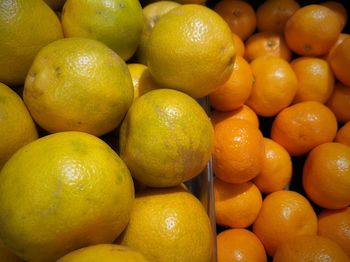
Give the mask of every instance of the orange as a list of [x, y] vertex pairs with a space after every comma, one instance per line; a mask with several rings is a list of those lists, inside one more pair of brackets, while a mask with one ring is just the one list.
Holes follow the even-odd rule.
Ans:
[[323, 143], [332, 141], [336, 135], [337, 129], [337, 122], [335, 116], [329, 108], [319, 102], [311, 101], [306, 102], [302, 102], [291, 106], [281, 111], [273, 121], [271, 131], [271, 138], [276, 142], [283, 146], [290, 154], [292, 156], [299, 156], [306, 153], [315, 147]]
[[340, 128], [337, 133], [335, 138], [335, 142], [337, 142], [350, 146], [350, 121], [346, 123], [345, 124], [345, 125]]
[[340, 33], [338, 37], [336, 42], [335, 43], [331, 48], [329, 51], [324, 57], [328, 62], [330, 62], [330, 58], [336, 48], [346, 39], [350, 37], [350, 34], [344, 33]]
[[266, 262], [267, 260], [266, 253], [263, 246], [261, 242], [254, 233], [245, 229], [230, 229], [223, 231], [217, 235], [217, 262], [233, 262], [237, 261], [242, 262]]
[[287, 21], [294, 13], [294, 12], [300, 8], [299, 4], [293, 0], [267, 0], [262, 3], [258, 8], [256, 12], [257, 22], [257, 27], [259, 31], [268, 31], [272, 32], [283, 33], [285, 25]]
[[337, 119], [340, 123], [344, 123], [350, 121], [350, 87], [343, 84], [339, 82], [337, 82], [331, 95], [326, 104], [332, 111], [335, 115]]
[[282, 244], [295, 237], [305, 235], [316, 235], [317, 231], [317, 216], [308, 200], [305, 197], [298, 193], [293, 191], [277, 191], [268, 195], [264, 200], [259, 214], [253, 225], [253, 231], [262, 242], [267, 252], [271, 256], [273, 256], [277, 248]]
[[233, 41], [236, 49], [236, 55], [239, 56], [244, 56], [245, 48], [245, 46], [242, 40], [237, 34], [233, 33], [232, 34]]
[[307, 101], [317, 101], [323, 103], [325, 103], [330, 96], [333, 90], [335, 81], [333, 73], [327, 61], [319, 58], [309, 57], [299, 57], [291, 62], [291, 65], [297, 77], [298, 81], [298, 88], [293, 102], [295, 103]]
[[255, 12], [252, 6], [248, 2], [233, 0], [221, 0], [215, 5], [214, 9], [228, 24], [232, 32], [236, 34], [244, 41], [255, 31], [256, 25], [256, 17]]
[[296, 76], [288, 62], [279, 57], [267, 56], [259, 57], [252, 61], [251, 66], [254, 78], [253, 88], [251, 94], [246, 103], [249, 106], [259, 115], [268, 117], [269, 116], [273, 116], [289, 105], [290, 105], [295, 95], [297, 88], [297, 80]]
[[233, 118], [229, 118], [215, 125], [214, 132], [214, 149], [212, 154], [213, 160], [213, 168], [215, 175], [219, 177], [222, 180], [229, 183], [242, 183], [250, 180], [256, 176], [261, 172], [264, 158], [264, 146], [263, 137], [259, 129], [247, 121]]
[[319, 214], [318, 219], [318, 235], [326, 237], [331, 239], [338, 243], [343, 249], [350, 257], [350, 207], [347, 207], [343, 209], [331, 210], [324, 210]]
[[250, 62], [260, 56], [268, 55], [273, 56], [280, 57], [288, 61], [291, 59], [292, 55], [285, 41], [283, 36], [279, 33], [271, 32], [259, 32], [254, 34], [247, 39], [246, 43], [245, 52], [245, 57], [249, 63]]
[[321, 261], [344, 262], [348, 262], [349, 258], [346, 254], [340, 247], [337, 243], [327, 238], [319, 236], [301, 236], [292, 239], [279, 247], [273, 259], [273, 262], [285, 262], [308, 261]]
[[291, 50], [300, 55], [307, 56], [317, 56], [326, 54], [329, 51], [336, 41], [341, 31], [341, 25], [337, 15], [333, 11], [326, 7], [319, 5], [315, 5], [307, 5], [297, 10], [290, 18], [287, 22], [285, 28], [285, 38], [288, 45]]
[[341, 29], [342, 31], [345, 26], [347, 21], [348, 16], [347, 15], [347, 11], [343, 5], [343, 4], [336, 1], [327, 1], [319, 4], [326, 7], [327, 7], [336, 13], [341, 25]]
[[242, 106], [248, 98], [252, 89], [253, 81], [253, 76], [251, 68], [247, 61], [243, 57], [237, 56], [234, 63], [234, 67], [230, 77], [224, 84], [219, 86], [215, 91], [210, 94], [210, 102], [213, 108], [217, 110], [226, 111], [230, 111], [238, 108]]
[[252, 182], [248, 182], [235, 184], [231, 183], [227, 183], [215, 177], [214, 184], [215, 201], [215, 205], [216, 221], [218, 225], [228, 226], [232, 228], [245, 228], [251, 225], [255, 220], [260, 210], [262, 202], [262, 198], [261, 194], [259, 190]]
[[244, 120], [246, 120], [258, 128], [259, 126], [259, 121], [258, 117], [254, 111], [248, 106], [247, 105], [243, 105], [243, 106], [235, 110], [229, 112], [225, 112], [213, 110], [211, 113], [211, 119], [212, 123], [214, 126], [218, 123], [228, 118], [236, 118]]
[[276, 191], [281, 190], [286, 187], [289, 183], [291, 179], [292, 173], [292, 163], [291, 158], [288, 152], [280, 145], [272, 140], [268, 138], [264, 138], [265, 148], [265, 156], [262, 170], [260, 174], [252, 180], [262, 193], [270, 193]]
[[350, 205], [350, 148], [347, 146], [340, 143], [332, 142], [322, 144], [314, 148], [308, 155], [304, 164], [302, 177], [303, 187], [307, 195], [313, 202], [322, 207], [330, 209], [338, 209], [346, 207]]
[[346, 38], [342, 43], [337, 46], [329, 57], [329, 61], [332, 69], [337, 79], [347, 86], [350, 86], [350, 76], [348, 72], [348, 70], [350, 67], [350, 38]]

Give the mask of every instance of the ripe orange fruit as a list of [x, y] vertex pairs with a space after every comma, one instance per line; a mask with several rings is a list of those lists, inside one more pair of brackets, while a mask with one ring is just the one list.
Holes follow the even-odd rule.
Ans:
[[252, 61], [251, 66], [254, 78], [253, 88], [251, 94], [246, 103], [249, 106], [259, 115], [264, 116], [273, 116], [289, 105], [290, 105], [295, 95], [297, 88], [297, 80], [296, 76], [288, 62], [279, 57], [267, 56], [259, 57]]
[[256, 25], [256, 17], [255, 12], [252, 6], [248, 2], [233, 0], [221, 0], [215, 5], [214, 10], [226, 21], [230, 28], [232, 32], [236, 34], [244, 41], [255, 31]]
[[293, 191], [277, 191], [270, 194], [264, 199], [259, 215], [253, 225], [253, 231], [262, 242], [268, 254], [272, 256], [274, 255], [277, 248], [282, 244], [295, 237], [305, 235], [316, 235], [317, 231], [317, 216], [308, 200], [305, 197], [298, 193]]
[[283, 33], [285, 25], [287, 21], [294, 13], [294, 12], [300, 8], [299, 4], [293, 0], [267, 0], [262, 3], [258, 8], [256, 12], [257, 23], [257, 27], [259, 31], [268, 31], [272, 32]]
[[350, 146], [350, 121], [346, 123], [345, 124], [345, 125], [340, 128], [337, 133], [334, 141], [337, 142]]
[[249, 63], [250, 62], [260, 56], [268, 55], [273, 56], [280, 57], [288, 61], [291, 59], [292, 55], [285, 41], [283, 36], [279, 33], [264, 31], [266, 32], [259, 32], [254, 34], [248, 38], [245, 44], [245, 57]]
[[265, 156], [262, 170], [260, 174], [253, 179], [253, 183], [258, 187], [261, 192], [266, 193], [270, 193], [276, 191], [281, 190], [286, 187], [289, 183], [291, 179], [292, 173], [292, 163], [291, 158], [288, 152], [280, 145], [274, 141], [268, 138], [264, 138], [265, 150]]
[[273, 262], [285, 262], [308, 261], [321, 261], [344, 262], [348, 262], [349, 258], [346, 254], [337, 243], [327, 238], [319, 236], [301, 236], [294, 238], [280, 246], [277, 250], [273, 259]]
[[335, 116], [329, 108], [319, 102], [311, 101], [303, 102], [296, 104], [284, 109], [277, 115], [272, 124], [271, 133], [271, 138], [285, 148], [289, 152], [291, 156], [299, 156], [305, 154], [313, 148], [323, 143], [332, 141], [336, 135], [337, 129], [337, 122]]
[[343, 84], [339, 82], [338, 81], [335, 85], [334, 89], [328, 100], [326, 104], [332, 111], [335, 115], [337, 119], [340, 123], [344, 123], [348, 121], [350, 121], [350, 87], [346, 86]]
[[347, 15], [347, 11], [344, 6], [340, 3], [336, 1], [327, 1], [319, 4], [326, 7], [327, 7], [336, 13], [341, 25], [341, 31], [344, 28], [347, 21], [348, 16]]
[[238, 56], [242, 56], [243, 58], [245, 51], [245, 46], [242, 40], [237, 34], [233, 33], [232, 34], [233, 41], [236, 49], [236, 55]]
[[307, 195], [313, 202], [322, 207], [330, 209], [338, 209], [346, 207], [350, 205], [350, 147], [347, 146], [340, 143], [331, 142], [322, 144], [314, 148], [308, 155], [304, 164], [302, 177], [303, 187]]
[[260, 192], [258, 188], [251, 182], [239, 183], [235, 184], [231, 183], [227, 183], [215, 177], [214, 183], [215, 203], [215, 207], [216, 221], [218, 225], [228, 226], [232, 228], [245, 228], [251, 225], [255, 220], [260, 210], [262, 202], [262, 197]]
[[238, 108], [242, 106], [248, 98], [251, 92], [253, 83], [253, 76], [251, 68], [247, 61], [243, 57], [237, 56], [236, 57], [234, 64], [233, 70], [229, 79], [222, 85], [221, 85], [214, 91], [210, 95], [210, 102], [213, 108], [217, 110], [226, 111], [230, 111]]
[[290, 63], [297, 77], [298, 81], [298, 88], [293, 102], [295, 103], [307, 101], [317, 101], [321, 103], [325, 103], [330, 96], [333, 90], [335, 81], [333, 73], [327, 61], [319, 58], [311, 57], [299, 57]]
[[218, 123], [228, 118], [236, 118], [248, 121], [249, 122], [258, 128], [259, 126], [259, 121], [258, 117], [254, 111], [248, 106], [247, 105], [243, 105], [243, 106], [235, 110], [227, 112], [213, 110], [211, 113], [211, 121], [214, 126]]
[[319, 214], [318, 219], [318, 235], [326, 237], [331, 239], [338, 243], [350, 257], [350, 207], [347, 207], [343, 209], [331, 210], [324, 210]]
[[285, 38], [288, 45], [291, 50], [300, 55], [309, 56], [317, 56], [326, 54], [329, 51], [336, 41], [341, 31], [341, 25], [337, 15], [333, 11], [326, 7], [319, 5], [315, 5], [307, 5], [297, 10], [290, 18], [287, 22], [285, 28]]
[[350, 38], [346, 38], [342, 43], [337, 46], [329, 57], [329, 61], [332, 69], [337, 79], [347, 86], [350, 86], [350, 76], [348, 72], [348, 70], [350, 67]]
[[335, 49], [346, 39], [350, 37], [350, 34], [344, 33], [340, 33], [335, 43], [331, 48], [329, 51], [324, 57], [328, 62], [330, 62], [330, 58]]
[[247, 121], [233, 118], [229, 118], [215, 125], [214, 132], [214, 148], [212, 156], [213, 158], [213, 168], [215, 175], [219, 177], [222, 180], [229, 183], [242, 183], [250, 180], [256, 176], [261, 172], [264, 156], [264, 146], [263, 137], [259, 129]]
[[217, 256], [218, 262], [234, 262], [238, 261], [243, 262], [243, 261], [266, 262], [267, 260], [266, 253], [262, 244], [255, 234], [248, 230], [244, 229], [230, 229], [223, 231], [217, 235]]

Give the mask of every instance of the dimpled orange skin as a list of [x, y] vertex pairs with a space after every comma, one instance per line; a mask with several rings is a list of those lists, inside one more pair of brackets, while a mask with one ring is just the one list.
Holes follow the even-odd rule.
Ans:
[[336, 135], [337, 129], [337, 122], [335, 116], [329, 108], [319, 102], [311, 101], [306, 102], [302, 102], [291, 106], [281, 111], [273, 121], [271, 131], [271, 138], [278, 143], [287, 149], [291, 156], [299, 156], [306, 153], [318, 145], [323, 143], [332, 141]]
[[307, 157], [304, 165], [302, 179], [303, 187], [308, 197], [315, 203], [323, 208], [334, 209], [344, 208], [350, 205], [350, 148], [347, 146], [340, 143], [331, 142], [329, 143], [325, 143], [318, 146], [311, 151]]
[[228, 118], [236, 118], [248, 121], [249, 122], [258, 128], [259, 128], [259, 121], [258, 117], [254, 111], [249, 107], [247, 105], [243, 105], [243, 106], [235, 110], [226, 112], [221, 111], [213, 110], [211, 114], [211, 121], [213, 125], [214, 126]]

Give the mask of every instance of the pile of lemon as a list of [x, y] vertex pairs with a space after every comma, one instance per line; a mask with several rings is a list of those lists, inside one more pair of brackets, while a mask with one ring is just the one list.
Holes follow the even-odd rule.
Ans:
[[0, 7], [0, 207], [0, 261], [132, 261], [201, 262], [210, 261], [213, 254], [214, 238], [209, 217], [200, 201], [182, 184], [198, 175], [206, 168], [214, 143], [214, 131], [208, 115], [196, 100], [207, 95], [228, 79], [234, 69], [235, 49], [230, 28], [218, 14], [203, 5], [162, 1], [142, 7], [138, 0], [100, 0], [96, 1], [78, 0], [0, 0]]

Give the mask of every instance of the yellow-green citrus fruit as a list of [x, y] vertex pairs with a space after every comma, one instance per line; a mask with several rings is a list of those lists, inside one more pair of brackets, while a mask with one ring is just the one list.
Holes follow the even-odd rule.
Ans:
[[136, 99], [127, 114], [121, 126], [120, 133], [120, 155], [130, 169], [132, 176], [141, 182], [149, 186], [160, 187], [165, 187], [177, 185], [199, 174], [205, 167], [210, 157], [213, 146], [213, 128], [209, 119], [205, 111], [193, 98], [179, 91], [168, 89], [159, 89], [151, 91]]
[[1, 240], [0, 241], [0, 251], [1, 261], [4, 262], [24, 262], [24, 261], [14, 254], [5, 246]]
[[82, 247], [102, 243], [111, 243], [123, 231], [129, 220], [134, 197], [134, 189], [132, 179], [129, 171], [117, 154], [102, 140], [92, 135], [81, 132], [62, 132], [43, 137], [23, 147], [15, 153], [2, 169], [0, 173], [0, 237], [9, 249], [17, 255], [27, 261], [53, 261], [72, 251]]
[[124, 246], [112, 244], [98, 244], [100, 245], [95, 245], [79, 249], [72, 252], [59, 259], [57, 262], [94, 262], [98, 261], [109, 262], [147, 262], [146, 258], [140, 253], [130, 248]]
[[1, 83], [0, 84], [0, 135], [1, 139], [0, 148], [0, 170], [6, 162], [18, 149], [32, 141], [38, 138], [37, 131], [34, 122], [31, 117], [23, 101], [17, 93], [7, 86]]
[[166, 87], [182, 91], [196, 98], [202, 97], [217, 89], [215, 88], [227, 81], [233, 70], [235, 54], [235, 48], [233, 43], [232, 34], [226, 22], [216, 13], [212, 10], [204, 6], [193, 4], [188, 4], [177, 7], [171, 10], [160, 18], [154, 27], [149, 38], [147, 48], [147, 64], [152, 74], [157, 82]]
[[125, 62], [112, 50], [102, 43], [95, 40], [84, 38], [66, 38], [54, 42], [43, 48], [36, 57], [31, 67], [25, 82], [24, 93], [24, 101], [35, 121], [43, 128], [51, 133], [63, 131], [83, 131], [98, 136], [106, 133], [117, 127], [122, 120], [133, 100], [133, 87], [131, 77]]
[[53, 41], [63, 37], [62, 29], [59, 20], [54, 12], [41, 0], [8, 0], [4, 1], [0, 1], [0, 33], [1, 37], [0, 46], [0, 82], [10, 85], [18, 85], [23, 84], [30, 66], [35, 56], [40, 49]]
[[208, 216], [200, 201], [191, 194], [180, 187], [161, 189], [149, 189], [137, 195], [136, 196], [129, 223], [126, 229], [118, 240], [122, 244], [135, 249], [143, 253], [148, 260], [154, 262], [210, 262], [213, 248], [213, 238], [210, 221]]
[[101, 0], [97, 1], [87, 0], [67, 0], [63, 8], [61, 19], [65, 37], [83, 37], [95, 39], [104, 43], [112, 49], [121, 57], [127, 61], [134, 53], [139, 43], [143, 26], [143, 19], [142, 8], [138, 0]]

